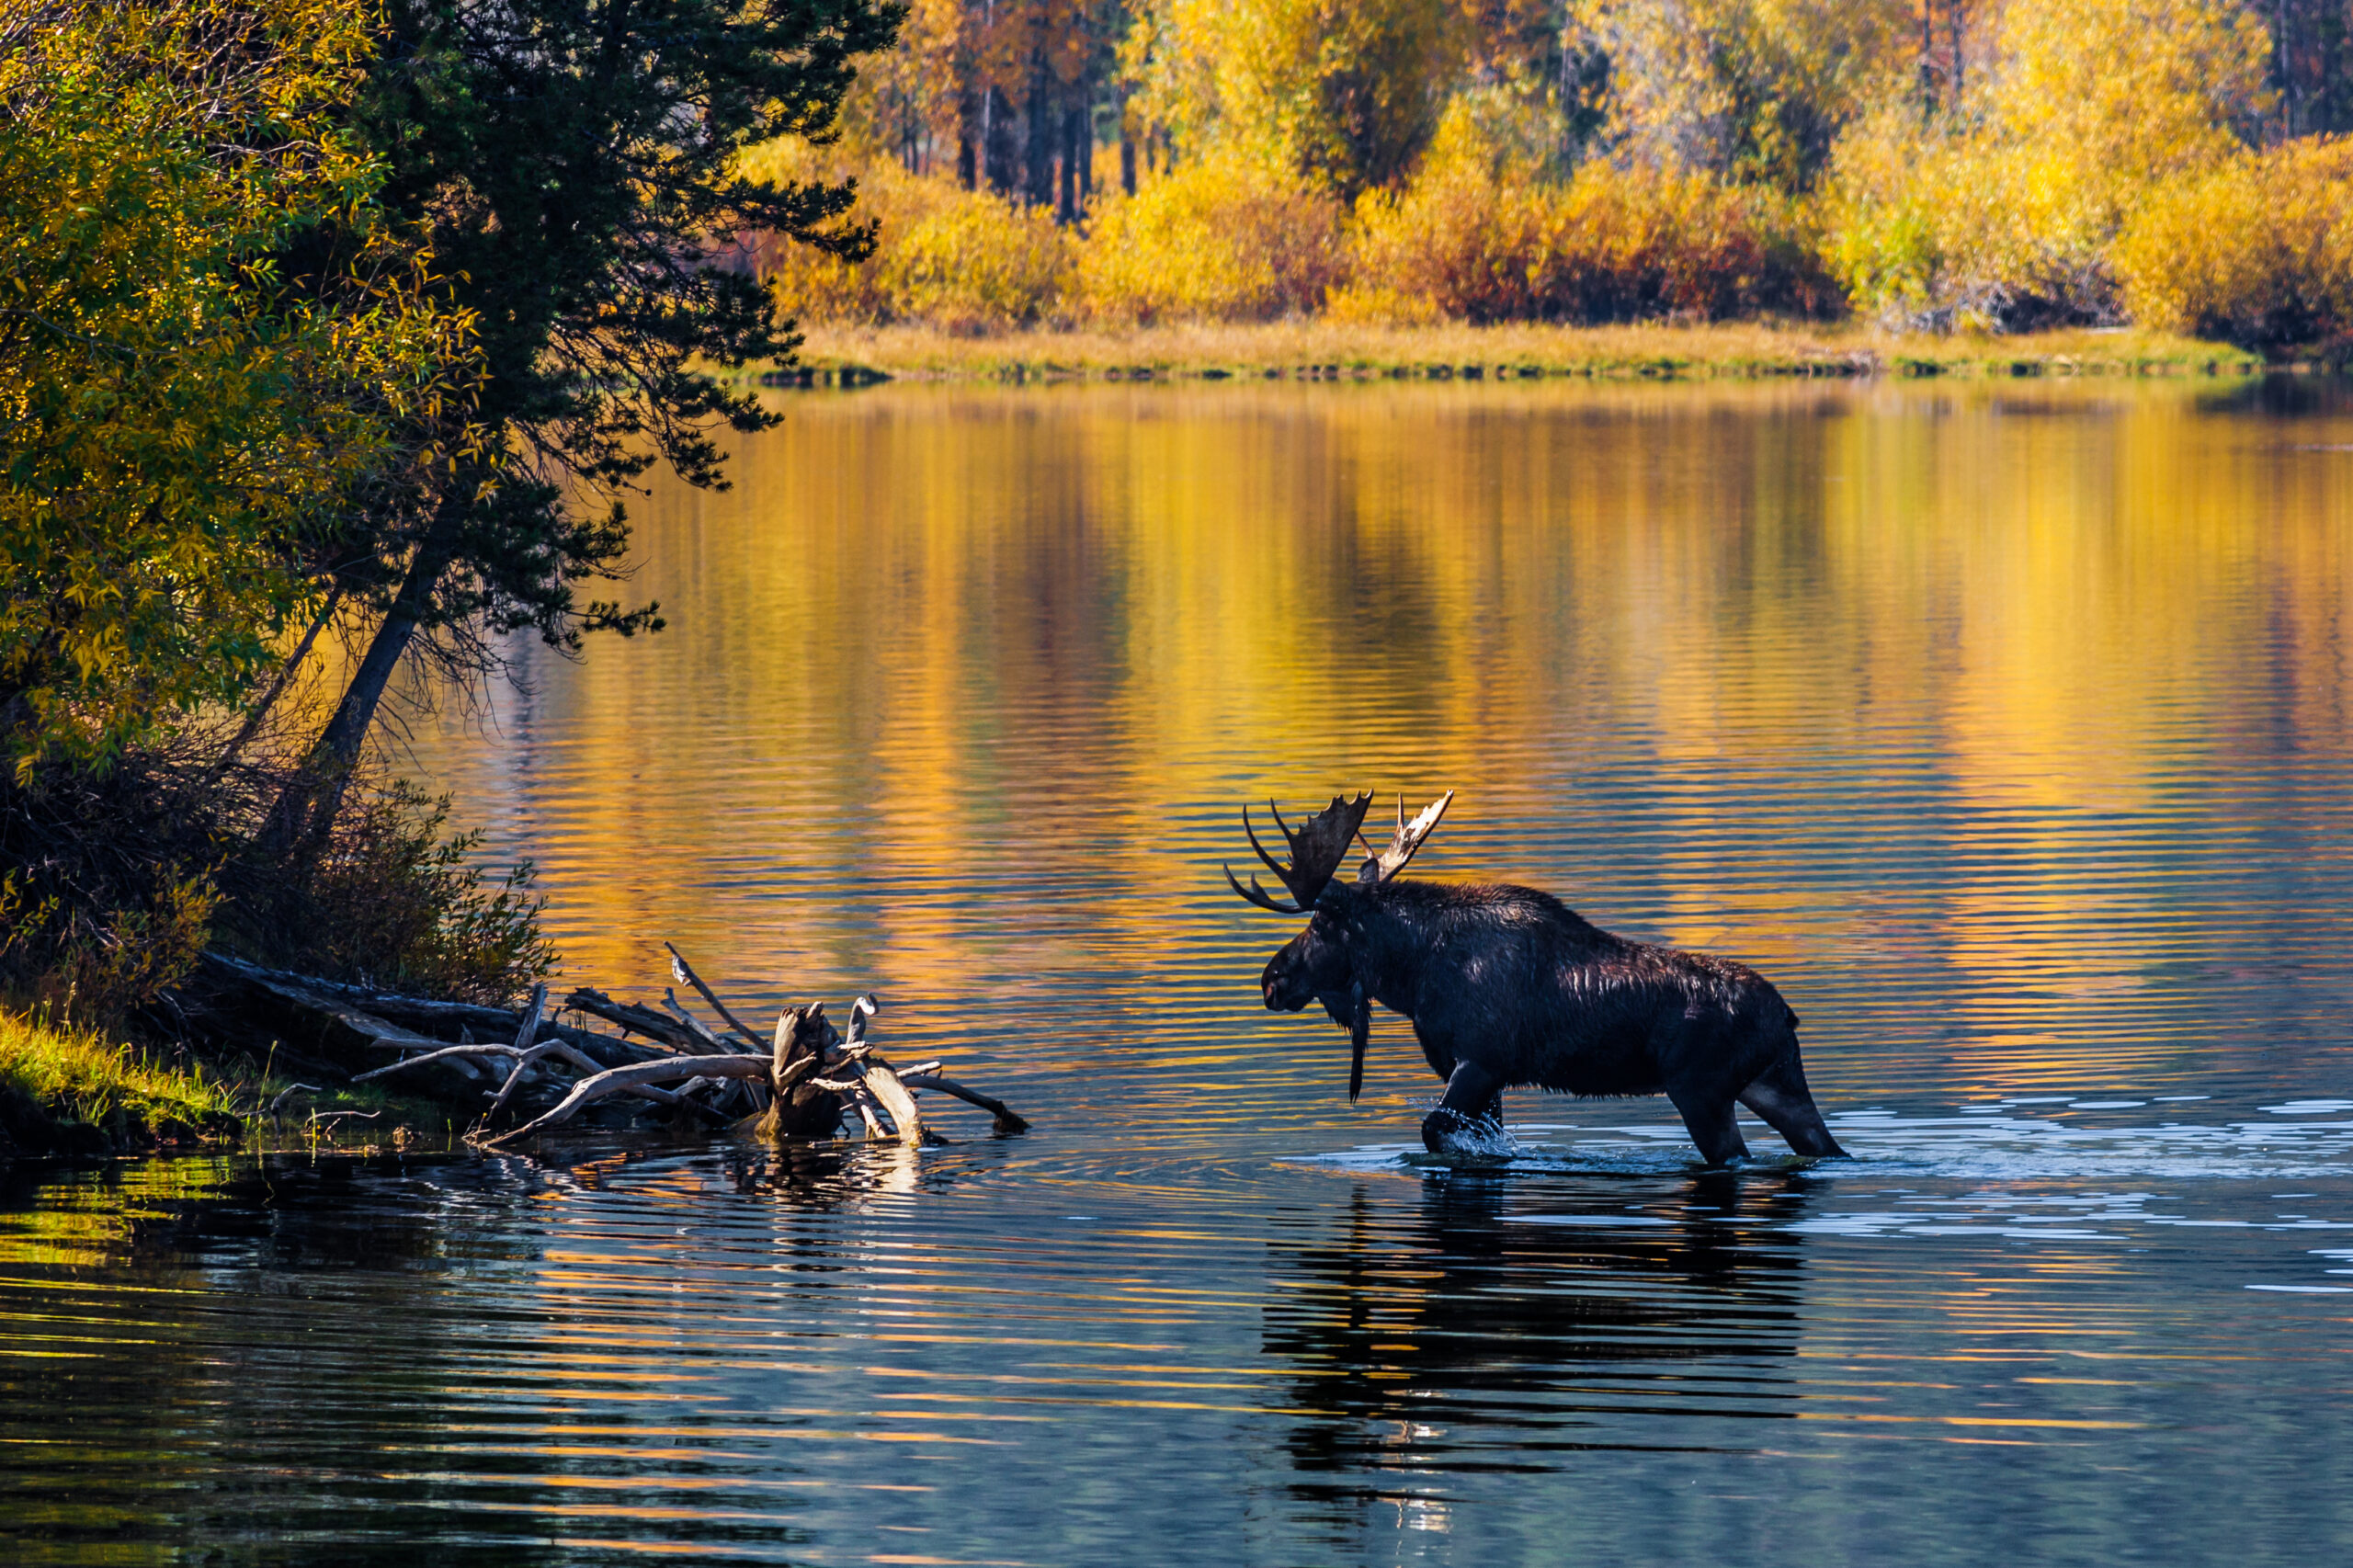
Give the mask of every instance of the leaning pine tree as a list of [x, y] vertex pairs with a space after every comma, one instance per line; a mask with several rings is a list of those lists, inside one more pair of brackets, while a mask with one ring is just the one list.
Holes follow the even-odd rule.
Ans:
[[282, 846], [317, 840], [331, 823], [392, 674], [405, 657], [431, 656], [482, 669], [493, 638], [526, 629], [567, 650], [589, 631], [657, 629], [656, 608], [582, 597], [583, 585], [619, 577], [630, 538], [621, 496], [657, 463], [699, 487], [722, 484], [717, 426], [754, 432], [776, 417], [698, 369], [789, 358], [799, 343], [756, 278], [717, 264], [745, 233], [762, 232], [854, 259], [871, 249], [870, 232], [849, 220], [851, 187], [747, 180], [735, 171], [742, 148], [780, 135], [829, 136], [857, 56], [890, 46], [904, 9], [893, 0], [388, 0], [383, 40], [358, 104], [357, 127], [390, 168], [379, 200], [410, 233], [477, 326], [482, 379], [463, 432], [415, 445], [461, 455], [373, 485], [352, 511], [353, 537], [335, 557], [335, 588], [379, 618], [301, 781], [289, 790], [268, 831]]

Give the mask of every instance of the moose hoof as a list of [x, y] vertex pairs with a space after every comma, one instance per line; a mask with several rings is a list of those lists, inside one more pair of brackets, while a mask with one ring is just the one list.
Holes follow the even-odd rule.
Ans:
[[1428, 1114], [1422, 1125], [1422, 1137], [1427, 1150], [1435, 1155], [1506, 1157], [1516, 1151], [1500, 1119], [1490, 1117], [1472, 1117], [1441, 1105]]

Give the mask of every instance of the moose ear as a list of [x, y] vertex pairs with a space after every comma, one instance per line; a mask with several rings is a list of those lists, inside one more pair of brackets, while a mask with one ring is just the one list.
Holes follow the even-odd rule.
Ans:
[[1357, 907], [1356, 895], [1358, 884], [1351, 884], [1336, 879], [1325, 886], [1310, 907], [1310, 913], [1324, 912], [1344, 917], [1355, 913]]

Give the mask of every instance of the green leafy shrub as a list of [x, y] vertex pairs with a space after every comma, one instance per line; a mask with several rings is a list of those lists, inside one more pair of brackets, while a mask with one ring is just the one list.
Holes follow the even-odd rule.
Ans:
[[186, 977], [208, 945], [222, 947], [260, 962], [449, 999], [506, 1004], [551, 970], [556, 957], [541, 931], [528, 862], [496, 879], [477, 866], [480, 835], [446, 835], [448, 804], [404, 784], [357, 785], [324, 842], [272, 850], [259, 830], [289, 774], [287, 765], [265, 763], [216, 769], [192, 740], [181, 752], [135, 749], [102, 774], [55, 763], [0, 781], [0, 994], [51, 1008], [57, 1017], [113, 1028]]
[[186, 976], [208, 939], [219, 897], [210, 874], [218, 856], [217, 823], [175, 771], [135, 751], [101, 774], [54, 761], [0, 775], [0, 993], [50, 1007], [60, 1019], [114, 1022]]
[[233, 869], [222, 928], [250, 958], [327, 978], [451, 1000], [506, 1006], [554, 969], [557, 956], [538, 925], [544, 901], [530, 894], [534, 869], [525, 860], [496, 881], [475, 863], [482, 840], [478, 832], [444, 836], [450, 802], [402, 781], [349, 795], [328, 842], [313, 855], [281, 865], [251, 849]]
[[[390, 419], [443, 411], [469, 382], [469, 324], [440, 306], [419, 265], [387, 254], [369, 203], [382, 171], [339, 130], [370, 49], [366, 10], [332, 0], [119, 0], [114, 5], [10, 6], [0, 17], [0, 275], [8, 291], [0, 343], [0, 764], [25, 773], [59, 756], [97, 767], [209, 703], [237, 700], [268, 674], [278, 632], [317, 601], [318, 585], [301, 566], [305, 536], [384, 461]], [[284, 253], [329, 222], [348, 224], [353, 252], [292, 288], [278, 273]]]

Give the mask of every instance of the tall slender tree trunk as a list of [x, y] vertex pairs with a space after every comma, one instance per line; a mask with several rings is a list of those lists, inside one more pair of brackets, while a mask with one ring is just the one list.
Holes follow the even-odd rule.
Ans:
[[1001, 183], [997, 176], [997, 161], [994, 132], [994, 112], [996, 88], [993, 85], [983, 87], [980, 122], [980, 145], [979, 188], [996, 189]]
[[1934, 0], [1922, 0], [1922, 40], [1918, 70], [1924, 123], [1933, 116], [1936, 107], [1933, 58], [1934, 47], [1933, 7]]
[[209, 778], [216, 780], [223, 776], [244, 748], [260, 731], [268, 715], [312, 650], [320, 632], [330, 623], [340, 605], [344, 590], [339, 582], [331, 590], [323, 607], [248, 713], [248, 717], [208, 772]]
[[357, 762], [391, 677], [430, 608], [434, 595], [454, 552], [430, 537], [414, 557], [407, 577], [355, 672], [335, 712], [313, 748], [315, 755], [346, 770]]
[[1054, 200], [1054, 151], [1060, 130], [1051, 102], [1050, 78], [1042, 50], [1033, 53], [1027, 100], [1024, 106], [1023, 195], [1026, 200], [1036, 206], [1051, 206]]
[[1965, 6], [1964, 0], [1949, 0], [1949, 21], [1951, 42], [1951, 72], [1952, 97], [1956, 109], [1960, 109], [1964, 85], [1964, 47]]
[[1063, 118], [1063, 165], [1059, 189], [1060, 219], [1065, 224], [1076, 222], [1083, 214], [1084, 191], [1083, 133], [1084, 110], [1076, 107], [1065, 108]]
[[404, 582], [300, 773], [281, 795], [263, 833], [264, 846], [279, 852], [320, 843], [337, 814], [389, 682], [431, 608], [439, 582], [454, 559], [455, 516], [463, 503], [446, 501], [415, 555]]

